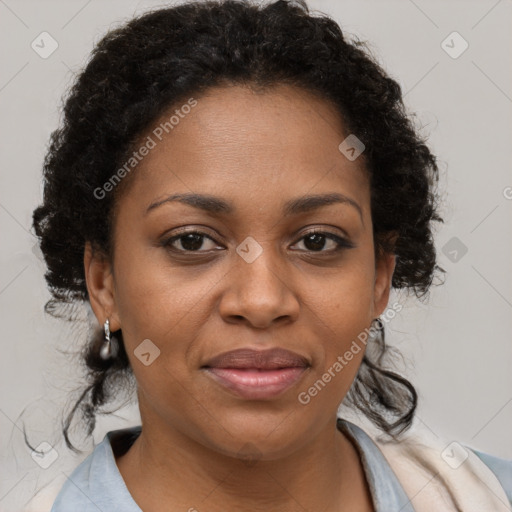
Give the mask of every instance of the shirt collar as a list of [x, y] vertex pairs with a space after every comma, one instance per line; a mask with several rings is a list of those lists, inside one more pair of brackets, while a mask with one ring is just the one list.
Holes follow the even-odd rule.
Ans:
[[411, 502], [390, 466], [381, 451], [371, 438], [361, 428], [354, 424], [338, 417], [337, 423], [338, 429], [345, 433], [353, 442], [360, 456], [372, 497], [374, 506], [376, 512], [387, 512], [391, 511], [410, 512], [415, 512]]

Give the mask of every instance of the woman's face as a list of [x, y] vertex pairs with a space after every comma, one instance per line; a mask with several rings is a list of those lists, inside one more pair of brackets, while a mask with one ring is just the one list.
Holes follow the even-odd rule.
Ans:
[[[116, 205], [113, 270], [98, 258], [85, 257], [91, 303], [101, 324], [108, 315], [113, 332], [121, 327], [128, 356], [138, 383], [138, 395], [144, 427], [175, 432], [222, 453], [240, 457], [247, 449], [269, 460], [301, 448], [334, 421], [338, 407], [356, 376], [364, 351], [360, 350], [315, 394], [307, 392], [386, 308], [395, 260], [392, 255], [375, 262], [369, 184], [361, 157], [351, 161], [337, 148], [348, 135], [331, 105], [303, 91], [285, 85], [260, 93], [239, 87], [213, 89], [190, 109], [175, 107], [147, 133], [155, 144], [132, 171], [131, 181]], [[232, 358], [213, 361], [217, 356], [238, 349], [267, 350], [277, 348], [294, 353], [268, 359], [266, 368], [254, 369], [261, 361], [236, 352]], [[189, 202], [168, 199], [175, 194], [208, 196], [209, 200]], [[336, 194], [347, 199], [325, 203], [304, 198]], [[180, 121], [161, 129], [177, 108]], [[324, 233], [312, 237], [312, 230]]]

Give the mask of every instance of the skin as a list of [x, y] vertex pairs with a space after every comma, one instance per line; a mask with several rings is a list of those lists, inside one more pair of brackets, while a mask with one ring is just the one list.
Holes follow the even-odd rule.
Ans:
[[[120, 329], [137, 382], [143, 431], [129, 451], [115, 460], [130, 492], [144, 512], [177, 510], [240, 511], [373, 511], [361, 462], [353, 444], [336, 427], [336, 410], [353, 382], [364, 353], [362, 349], [306, 406], [298, 402], [297, 395], [312, 386], [387, 306], [395, 260], [393, 253], [375, 259], [374, 253], [369, 184], [362, 157], [350, 162], [337, 148], [348, 134], [340, 117], [328, 102], [300, 89], [282, 85], [260, 92], [239, 86], [212, 89], [138, 165], [116, 205], [113, 261], [86, 245], [84, 260], [90, 302], [100, 325], [109, 317], [112, 331]], [[200, 369], [207, 360], [223, 352], [242, 347], [260, 348], [283, 347], [305, 356], [312, 364], [298, 383], [272, 400], [245, 400], [226, 391]], [[172, 194], [193, 192], [217, 196], [233, 203], [236, 212], [212, 214], [178, 202], [167, 202], [145, 213], [149, 205]], [[286, 217], [281, 212], [284, 202], [305, 195], [335, 192], [351, 197], [361, 210], [342, 202]], [[206, 234], [196, 252], [177, 253], [191, 247], [183, 238], [173, 241], [174, 252], [163, 243], [182, 229]], [[315, 245], [305, 237], [313, 228], [348, 239], [354, 246], [335, 252], [336, 242], [326, 237]], [[147, 367], [133, 353], [144, 339], [150, 339], [160, 350], [160, 355]], [[264, 251], [250, 264], [235, 249], [250, 235]], [[243, 458], [253, 455], [251, 464]]]

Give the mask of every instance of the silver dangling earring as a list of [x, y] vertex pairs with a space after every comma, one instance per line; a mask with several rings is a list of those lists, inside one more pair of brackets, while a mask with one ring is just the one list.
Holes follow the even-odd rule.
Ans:
[[108, 360], [115, 357], [117, 352], [116, 347], [113, 342], [115, 342], [115, 339], [111, 339], [111, 336], [109, 324], [109, 319], [106, 319], [104, 326], [104, 333], [105, 339], [100, 349], [100, 353], [99, 354], [102, 360]]

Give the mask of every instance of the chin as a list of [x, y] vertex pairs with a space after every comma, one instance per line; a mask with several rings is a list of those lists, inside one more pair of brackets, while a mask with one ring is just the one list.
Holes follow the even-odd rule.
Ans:
[[249, 414], [245, 411], [238, 414], [232, 414], [226, 413], [222, 415], [222, 426], [215, 430], [217, 434], [214, 439], [210, 438], [210, 442], [217, 451], [231, 457], [250, 460], [275, 460], [288, 455], [300, 449], [307, 442], [308, 434], [307, 426], [301, 418], [300, 423], [302, 428], [298, 429], [297, 415], [291, 410], [281, 410], [272, 413], [259, 411]]

